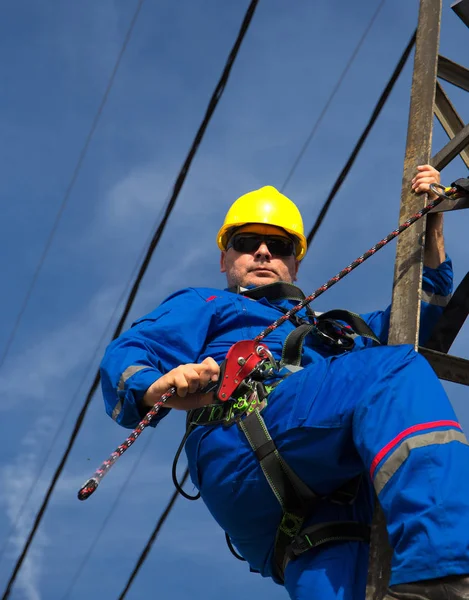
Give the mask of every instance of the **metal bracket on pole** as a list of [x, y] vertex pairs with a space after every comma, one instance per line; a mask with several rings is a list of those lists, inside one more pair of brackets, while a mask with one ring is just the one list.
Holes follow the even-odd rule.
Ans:
[[[435, 102], [435, 114], [440, 123], [450, 139], [454, 138], [459, 133], [464, 129], [464, 123], [444, 91], [440, 83], [437, 82]], [[467, 148], [463, 148], [459, 154], [465, 165], [469, 170], [469, 151]]]
[[458, 0], [452, 4], [451, 7], [454, 11], [465, 24], [469, 28], [469, 0]]

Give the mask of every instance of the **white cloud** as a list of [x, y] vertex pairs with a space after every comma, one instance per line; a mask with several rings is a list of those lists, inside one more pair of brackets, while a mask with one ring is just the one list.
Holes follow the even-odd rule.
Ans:
[[[148, 220], [156, 221], [156, 215], [166, 206], [166, 197], [170, 188], [170, 181], [167, 169], [162, 173], [155, 163], [136, 167], [115, 183], [106, 195], [106, 199], [103, 204], [101, 218], [105, 220], [107, 226], [111, 225], [119, 227], [124, 227], [126, 232], [130, 235], [136, 230], [140, 230], [142, 223], [148, 223]], [[100, 229], [100, 222], [93, 224]]]
[[101, 333], [107, 325], [116, 303], [117, 291], [113, 287], [97, 292], [83, 309], [65, 324], [60, 323], [55, 329], [46, 333], [41, 331], [35, 340], [31, 339], [27, 348], [11, 354], [4, 366], [2, 384], [5, 395], [9, 398], [9, 403], [2, 403], [2, 410], [9, 410], [20, 403], [26, 401], [30, 403], [35, 400], [41, 400], [41, 408], [46, 410], [59, 400], [63, 407], [63, 399], [60, 395], [61, 390], [70, 397], [70, 376], [88, 363], [95, 353]]
[[[25, 436], [21, 442], [19, 453], [13, 462], [2, 467], [0, 471], [1, 490], [0, 495], [0, 502], [4, 507], [10, 526], [11, 535], [6, 542], [6, 557], [12, 559], [17, 557], [22, 550], [31, 528], [37, 511], [35, 499], [42, 498], [45, 490], [45, 481], [39, 479], [38, 468], [38, 455], [37, 448], [45, 444], [55, 429], [54, 420], [47, 416], [43, 416], [36, 421], [36, 427]], [[21, 591], [25, 600], [40, 600], [39, 585], [42, 565], [43, 553], [49, 542], [48, 537], [43, 528], [37, 531], [34, 541], [24, 561], [14, 586]], [[34, 497], [28, 497], [34, 486]]]
[[[37, 473], [44, 455], [41, 449], [50, 447], [60, 430], [60, 416], [64, 414], [64, 397], [70, 398], [70, 382], [76, 372], [86, 364], [93, 355], [100, 334], [110, 315], [109, 307], [115, 304], [115, 292], [111, 289], [97, 294], [74, 320], [31, 343], [27, 349], [11, 356], [5, 367], [2, 385], [9, 402], [1, 404], [4, 411], [14, 411], [18, 405], [28, 406], [29, 424], [26, 432], [23, 425], [17, 433], [23, 436], [19, 442], [17, 456], [9, 463], [4, 465], [0, 471], [1, 488], [0, 499], [13, 532], [7, 545], [6, 554], [11, 560], [20, 553], [31, 528], [36, 513], [50, 480], [50, 473]], [[48, 543], [48, 536], [43, 525], [36, 533], [34, 541], [18, 576], [17, 585], [26, 600], [40, 600], [39, 589], [43, 553]], [[71, 489], [78, 489], [90, 472], [59, 479], [55, 494], [65, 493], [69, 498]], [[114, 485], [118, 485], [122, 478], [114, 477]], [[42, 413], [37, 418], [39, 406]], [[28, 498], [32, 488], [34, 493]]]

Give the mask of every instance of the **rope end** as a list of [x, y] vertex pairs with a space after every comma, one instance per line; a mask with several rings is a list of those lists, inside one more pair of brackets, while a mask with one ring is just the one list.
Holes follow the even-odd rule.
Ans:
[[84, 501], [92, 495], [97, 488], [99, 484], [98, 480], [95, 478], [90, 478], [82, 487], [78, 492], [77, 496], [80, 501]]

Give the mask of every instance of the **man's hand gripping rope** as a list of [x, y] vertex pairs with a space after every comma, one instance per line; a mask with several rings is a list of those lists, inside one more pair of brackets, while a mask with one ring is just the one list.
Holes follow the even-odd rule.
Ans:
[[[237, 387], [258, 368], [263, 361], [273, 359], [268, 347], [261, 343], [265, 337], [361, 264], [385, 245], [446, 199], [455, 200], [468, 193], [458, 186], [446, 188], [439, 184], [433, 183], [428, 187], [437, 197], [393, 231], [297, 305], [261, 332], [252, 340], [243, 340], [236, 343], [231, 347], [224, 362], [224, 367], [221, 372], [221, 379], [217, 385], [217, 398], [223, 402], [231, 398]], [[202, 386], [206, 388], [217, 381], [220, 375], [220, 368], [214, 360], [209, 357], [199, 364], [182, 365], [172, 370], [155, 382], [146, 392], [147, 403], [159, 397], [142, 421], [128, 437], [101, 465], [79, 490], [78, 495], [79, 500], [85, 500], [96, 490], [101, 480], [120, 456], [130, 447], [158, 413], [163, 405], [182, 408], [180, 400], [170, 401], [176, 395], [185, 398], [189, 394], [196, 392]], [[158, 397], [164, 389], [168, 390]]]
[[[149, 387], [144, 398], [145, 403], [149, 404], [157, 398], [149, 411], [136, 428], [128, 437], [100, 466], [79, 490], [78, 495], [79, 500], [85, 500], [96, 490], [100, 482], [114, 463], [135, 441], [158, 413], [163, 405], [180, 409], [187, 409], [197, 407], [190, 395], [196, 393], [201, 407], [211, 401], [214, 393], [219, 401], [224, 402], [230, 399], [242, 382], [255, 373], [266, 363], [276, 368], [276, 362], [267, 346], [252, 340], [243, 340], [234, 344], [230, 349], [224, 362], [219, 366], [210, 356], [198, 364], [187, 364], [179, 366], [160, 378]], [[162, 394], [163, 389], [168, 391]]]

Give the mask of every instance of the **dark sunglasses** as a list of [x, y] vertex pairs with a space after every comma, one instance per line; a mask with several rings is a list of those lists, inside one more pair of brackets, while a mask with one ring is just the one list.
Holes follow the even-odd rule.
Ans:
[[263, 242], [265, 243], [270, 253], [273, 255], [285, 257], [293, 255], [295, 252], [295, 245], [292, 240], [284, 237], [276, 236], [267, 236], [256, 234], [244, 234], [235, 234], [230, 240], [227, 245], [227, 249], [232, 247], [236, 252], [245, 253], [251, 253], [256, 251]]

